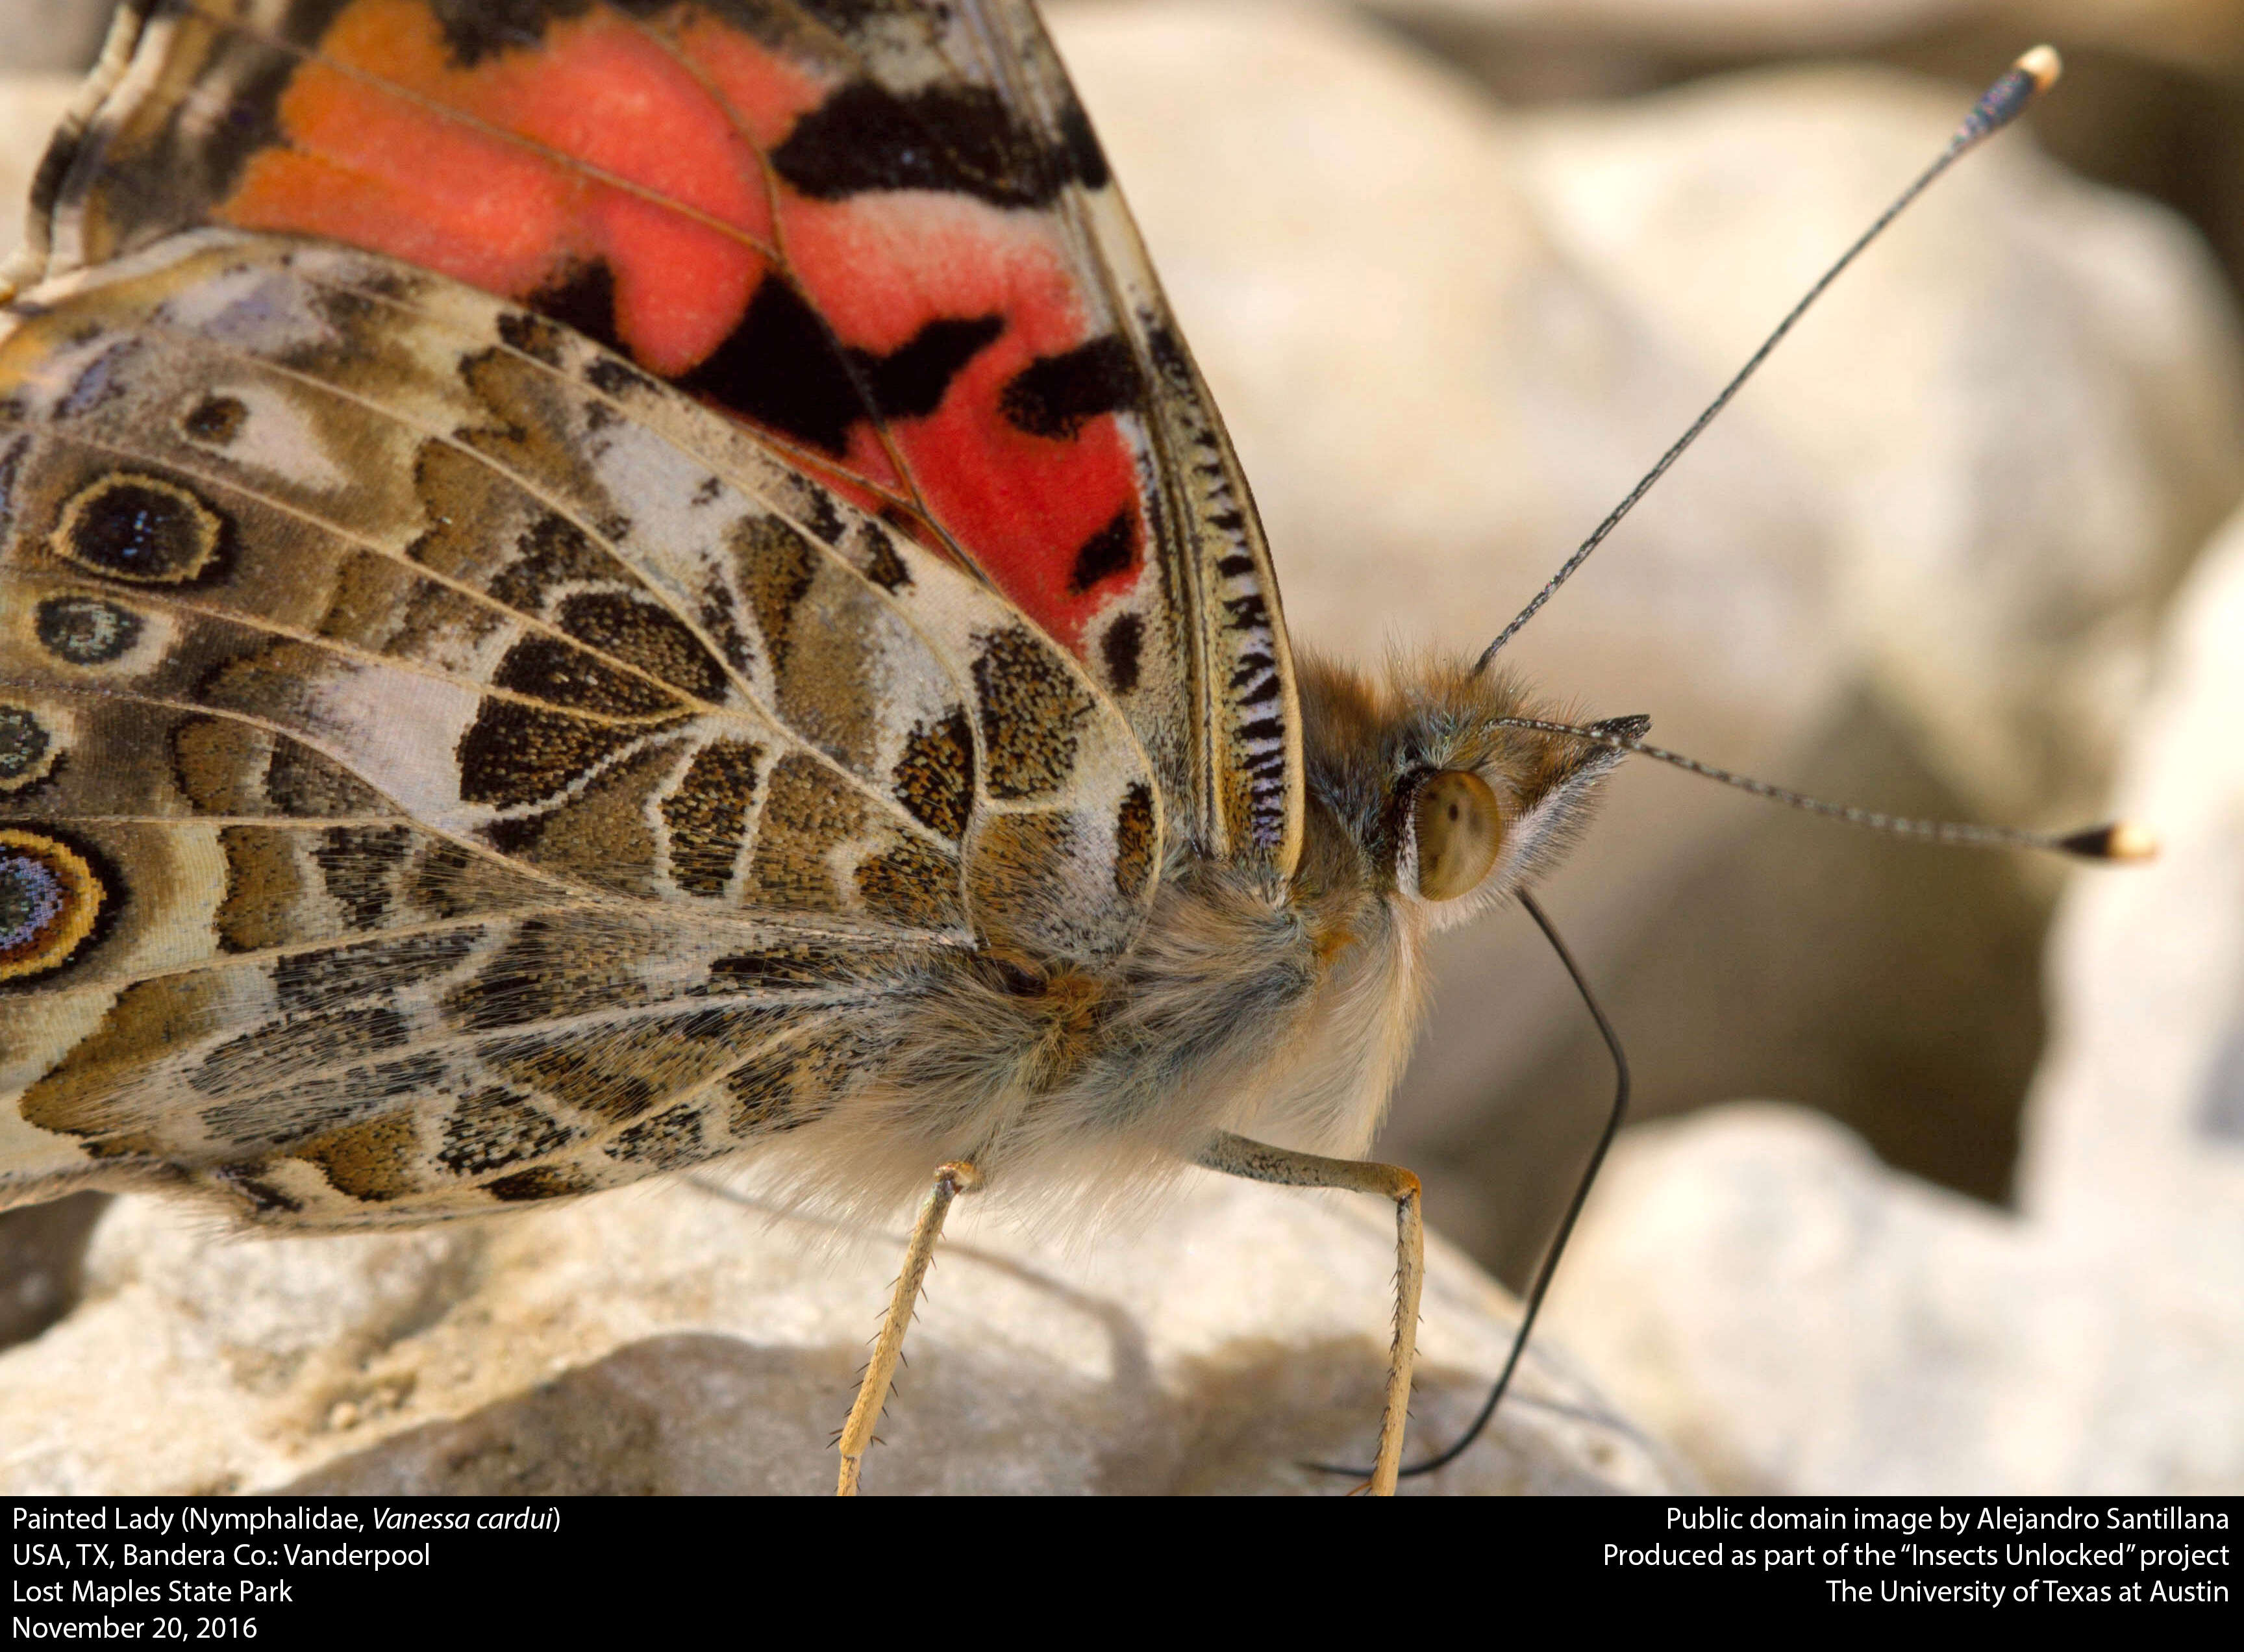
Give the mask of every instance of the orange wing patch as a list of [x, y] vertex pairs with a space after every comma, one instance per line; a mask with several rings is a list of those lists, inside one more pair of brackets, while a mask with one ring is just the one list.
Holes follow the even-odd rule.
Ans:
[[[568, 303], [566, 286], [603, 281], [594, 320], [657, 374], [676, 377], [706, 359], [737, 322], [767, 271], [775, 234], [751, 123], [744, 132], [693, 64], [645, 28], [605, 9], [551, 27], [537, 48], [464, 57], [422, 0], [361, 0], [344, 10], [278, 100], [279, 144], [253, 152], [217, 214], [243, 227], [316, 234], [379, 250], [498, 294]], [[817, 81], [767, 57], [763, 74], [742, 86], [766, 123], [784, 126], [825, 96]]]
[[995, 98], [934, 88], [901, 97], [857, 78], [806, 37], [784, 50], [683, 6], [643, 19], [603, 3], [547, 19], [534, 38], [474, 30], [415, 0], [355, 0], [341, 10], [276, 101], [277, 140], [247, 154], [214, 214], [245, 228], [318, 234], [391, 254], [537, 308], [609, 344], [781, 441], [932, 545], [961, 555], [1079, 656], [1097, 613], [1137, 585], [1149, 535], [1137, 467], [1114, 416], [1139, 391], [1128, 351], [1100, 341], [1054, 215], [1036, 211], [1082, 163], [1040, 148]]

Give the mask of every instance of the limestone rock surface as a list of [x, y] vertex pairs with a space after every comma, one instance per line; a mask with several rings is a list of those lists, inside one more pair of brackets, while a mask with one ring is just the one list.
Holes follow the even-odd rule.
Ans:
[[1792, 1492], [2231, 1493], [2244, 1487], [2244, 519], [2226, 530], [2177, 603], [2158, 692], [2142, 716], [2119, 789], [2121, 814], [2154, 823], [2166, 847], [2156, 863], [2075, 876], [2051, 951], [2057, 1037], [2029, 1106], [2017, 1216], [1984, 1209], [1884, 1169], [1829, 1123], [1766, 1104], [1725, 1108], [1628, 1139], [1588, 1213], [1553, 1303], [1552, 1323], [1628, 1406], [1721, 1486]]
[[116, 0], [0, 0], [0, 64], [11, 76], [44, 71], [74, 79], [93, 63], [116, 8]]
[[[66, 1321], [0, 1358], [0, 1487], [10, 1493], [184, 1493], [277, 1489], [399, 1493], [814, 1493], [832, 1488], [831, 1449], [901, 1252], [902, 1235], [858, 1233], [773, 1211], [713, 1184], [669, 1181], [551, 1211], [389, 1236], [236, 1240], [153, 1200], [118, 1200], [95, 1234], [84, 1302]], [[909, 1364], [864, 1475], [868, 1493], [1342, 1493], [1351, 1482], [1296, 1464], [1362, 1458], [1375, 1429], [1393, 1270], [1392, 1213], [1371, 1202], [1234, 1183], [1199, 1173], [1142, 1229], [1089, 1242], [1037, 1243], [963, 1206], [906, 1348]], [[1657, 1491], [1679, 1484], [1670, 1459], [1612, 1412], [1557, 1354], [1534, 1350], [1492, 1432], [1457, 1463], [1409, 1488], [1436, 1493]], [[1476, 1410], [1506, 1350], [1514, 1304], [1467, 1260], [1436, 1240], [1425, 1303], [1411, 1454], [1446, 1444]]]
[[[1955, 790], [1995, 816], [2093, 806], [2103, 796], [2119, 735], [2144, 685], [2153, 634], [2166, 599], [2244, 485], [2238, 330], [2220, 273], [2189, 229], [2160, 207], [2069, 178], [2024, 143], [1995, 141], [1943, 178], [1830, 292], [1757, 377], [1746, 396], [1820, 478], [1842, 520], [1833, 613], [1877, 690], [1918, 726]], [[1960, 115], [1952, 90], [1884, 71], [1854, 70], [1734, 76], [1608, 110], [1546, 112], [1533, 122], [1525, 168], [1540, 216], [1561, 242], [1718, 380], [1943, 141]]]
[[25, 206], [32, 179], [49, 139], [78, 91], [83, 78], [74, 72], [34, 72], [0, 40], [0, 264], [14, 253], [23, 241]]
[[2244, 17], [2222, 0], [1828, 0], [1809, 6], [1787, 0], [1368, 0], [1369, 9], [1404, 22], [1436, 25], [1495, 43], [1509, 39], [1558, 40], [1620, 53], [1631, 49], [1720, 57], [1862, 49], [1933, 33], [2008, 34], [2023, 46], [2046, 37], [2132, 52], [2179, 64], [2233, 65], [2244, 61]]

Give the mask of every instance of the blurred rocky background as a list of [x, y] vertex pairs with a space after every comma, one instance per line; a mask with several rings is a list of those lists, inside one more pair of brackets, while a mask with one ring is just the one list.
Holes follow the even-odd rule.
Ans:
[[[1046, 9], [1257, 489], [1298, 645], [1352, 654], [1484, 645], [1693, 416], [1826, 263], [1937, 150], [1978, 88], [2037, 39], [2065, 55], [2058, 91], [1930, 193], [1834, 291], [1706, 439], [1508, 652], [1558, 701], [1601, 714], [1648, 711], [1661, 743], [1811, 791], [1896, 811], [2043, 826], [2139, 812], [2173, 845], [2158, 866], [2112, 871], [1894, 842], [1798, 817], [1647, 764], [1624, 772], [1597, 831], [1544, 896], [1630, 1047], [1638, 1116], [1564, 1271], [1553, 1333], [1687, 1463], [1612, 1477], [1795, 1491], [2237, 1489], [2244, 1468], [2244, 527], [2210, 552], [2244, 489], [2244, 8], [2171, 0], [1860, 0], [1815, 7], [1737, 0], [1059, 0]], [[1437, 1008], [1379, 1151], [1426, 1175], [1433, 1224], [1515, 1285], [1533, 1265], [1610, 1097], [1612, 1072], [1561, 970], [1521, 914], [1443, 941]], [[0, 188], [17, 193], [67, 88], [99, 5], [0, 0]], [[98, 1230], [84, 1309], [9, 1362], [45, 1358], [49, 1394], [98, 1353], [141, 1251], [178, 1272], [149, 1218], [120, 1209]], [[71, 1303], [91, 1208], [10, 1217], [27, 1330]], [[1303, 1317], [1273, 1345], [1329, 1349], [1322, 1286], [1303, 1268]], [[200, 1324], [199, 1288], [169, 1290], [148, 1322]]]

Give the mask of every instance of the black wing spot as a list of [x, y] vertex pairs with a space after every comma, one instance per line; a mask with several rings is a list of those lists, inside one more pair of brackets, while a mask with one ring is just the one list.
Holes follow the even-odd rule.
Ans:
[[612, 356], [599, 356], [585, 369], [585, 380], [602, 393], [619, 399], [629, 395], [651, 393], [656, 389], [655, 382], [636, 369]]
[[1004, 316], [991, 315], [972, 319], [938, 319], [924, 324], [910, 340], [884, 358], [853, 349], [848, 354], [864, 378], [882, 414], [891, 418], [922, 417], [936, 410], [956, 375], [1004, 330]]
[[1118, 335], [1105, 335], [1059, 355], [1039, 357], [1020, 371], [1004, 387], [999, 407], [1007, 421], [1025, 433], [1053, 439], [1071, 439], [1093, 417], [1139, 406], [1144, 394], [1144, 378], [1130, 345]]
[[692, 1162], [710, 1156], [711, 1149], [705, 1144], [703, 1121], [698, 1105], [687, 1102], [622, 1130], [605, 1151], [618, 1161], [645, 1164], [657, 1168], [670, 1168]]
[[191, 439], [205, 444], [220, 448], [229, 445], [236, 439], [247, 419], [247, 406], [239, 399], [231, 396], [208, 395], [199, 399], [181, 421], [184, 431]]
[[429, 7], [442, 31], [447, 53], [455, 67], [471, 70], [486, 59], [510, 51], [537, 46], [551, 23], [577, 17], [591, 9], [592, 0], [432, 0]]
[[564, 1166], [537, 1166], [483, 1183], [484, 1191], [502, 1202], [529, 1202], [573, 1196], [596, 1190], [596, 1184], [580, 1172]]
[[438, 1161], [456, 1175], [477, 1175], [558, 1151], [570, 1143], [577, 1133], [519, 1095], [501, 1087], [490, 1087], [464, 1096], [445, 1121]]
[[186, 1083], [201, 1093], [222, 1096], [274, 1087], [294, 1078], [316, 1076], [321, 1071], [399, 1048], [409, 1041], [412, 1026], [402, 1013], [389, 1006], [375, 1005], [337, 1009], [302, 1015], [274, 1026], [237, 1037], [219, 1046], [182, 1075]]
[[1088, 592], [1102, 580], [1129, 571], [1136, 563], [1135, 510], [1126, 504], [1083, 543], [1073, 561], [1068, 588], [1071, 594], [1080, 595]]
[[824, 489], [806, 484], [808, 516], [806, 525], [821, 542], [830, 546], [838, 545], [843, 534], [845, 523], [832, 498]]
[[[613, 271], [604, 260], [570, 262], [528, 296], [527, 303], [535, 311], [610, 348], [622, 349], [617, 328], [615, 301], [616, 285]], [[524, 349], [524, 354], [537, 355], [537, 350]], [[551, 349], [555, 342], [549, 338], [544, 341]]]
[[328, 895], [346, 912], [355, 927], [371, 927], [382, 919], [394, 898], [393, 877], [408, 859], [413, 836], [409, 829], [400, 826], [329, 827], [312, 851]]
[[1118, 617], [1106, 631], [1101, 643], [1101, 653], [1110, 687], [1119, 695], [1132, 693], [1139, 681], [1144, 625], [1138, 614], [1126, 613]]
[[677, 381], [681, 388], [833, 455], [847, 452], [849, 426], [873, 413], [893, 419], [923, 416], [937, 410], [958, 373], [1004, 332], [1003, 315], [931, 320], [898, 349], [884, 355], [837, 344], [827, 322], [792, 282], [774, 274], [761, 281], [740, 323], [702, 362]]
[[1105, 157], [1080, 104], [1071, 95], [1059, 112], [1057, 124], [1059, 139], [1071, 174], [1090, 190], [1105, 188], [1112, 178]]
[[[725, 672], [691, 629], [666, 610], [620, 592], [607, 590], [578, 592], [563, 599], [557, 615], [558, 625], [568, 635], [687, 694], [706, 701], [720, 701], [726, 693]], [[513, 660], [511, 652], [501, 668]]]
[[266, 766], [263, 791], [279, 811], [293, 816], [369, 815], [389, 812], [395, 807], [337, 762], [286, 736], [274, 736]]
[[933, 85], [903, 95], [862, 79], [848, 84], [801, 118], [770, 158], [780, 175], [798, 192], [816, 200], [842, 200], [865, 192], [916, 189], [968, 194], [1004, 208], [1044, 206], [1082, 172], [1083, 158], [1071, 145], [1051, 145], [1020, 123], [994, 90], [976, 85]]
[[740, 322], [706, 358], [677, 381], [681, 388], [836, 457], [847, 452], [848, 425], [867, 415], [863, 398], [825, 323], [792, 283], [775, 274], [762, 280]]
[[548, 635], [534, 633], [516, 643], [503, 658], [490, 677], [491, 685], [558, 708], [612, 716], [647, 716], [678, 709], [678, 701], [665, 688], [612, 667], [586, 650]]
[[292, 1013], [338, 1008], [354, 1000], [380, 999], [448, 973], [472, 956], [484, 932], [479, 927], [467, 930], [335, 945], [287, 955], [273, 964], [271, 978], [280, 1008]]
[[592, 721], [557, 711], [510, 701], [486, 699], [456, 748], [463, 802], [503, 809], [520, 807], [552, 798], [641, 735], [643, 729]]
[[1270, 628], [1267, 604], [1260, 593], [1250, 593], [1244, 596], [1226, 599], [1221, 605], [1227, 615], [1227, 627], [1235, 631], [1267, 631]]

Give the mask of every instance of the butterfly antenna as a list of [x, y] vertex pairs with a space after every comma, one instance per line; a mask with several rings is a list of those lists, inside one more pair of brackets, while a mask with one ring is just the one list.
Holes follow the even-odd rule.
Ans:
[[1564, 585], [1729, 403], [1811, 306], [1870, 243], [1949, 167], [1982, 140], [2013, 121], [2035, 97], [2056, 83], [2062, 67], [2056, 50], [2044, 44], [2027, 51], [1980, 97], [1939, 156], [1891, 203], [1808, 289], [1713, 401], [1487, 647], [1476, 664], [1476, 672], [1485, 670], [1503, 647]]
[[2139, 823], [2121, 821], [2060, 832], [2046, 832], [1903, 816], [1850, 805], [1836, 804], [1714, 766], [1616, 731], [1613, 723], [1579, 725], [1527, 717], [1491, 719], [1493, 726], [1524, 729], [1643, 756], [1800, 811], [1877, 832], [1930, 843], [1979, 847], [2034, 850], [2096, 861], [2140, 861], [2155, 857], [2159, 848], [2154, 834]]

